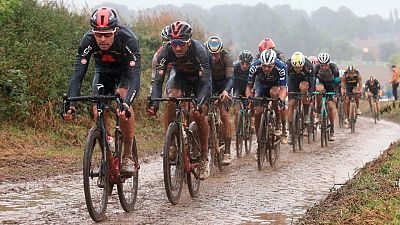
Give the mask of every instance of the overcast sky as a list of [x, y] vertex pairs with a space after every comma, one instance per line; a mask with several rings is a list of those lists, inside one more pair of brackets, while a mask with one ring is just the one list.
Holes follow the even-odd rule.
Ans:
[[200, 1], [180, 0], [140, 0], [132, 1], [110, 0], [66, 0], [66, 2], [73, 2], [76, 6], [81, 7], [86, 3], [91, 8], [96, 5], [109, 2], [119, 4], [124, 4], [129, 8], [133, 10], [143, 9], [165, 4], [173, 4], [179, 6], [185, 3], [189, 3], [199, 5], [204, 8], [210, 8], [216, 5], [229, 4], [235, 4], [254, 5], [260, 2], [273, 6], [277, 5], [288, 4], [295, 9], [303, 9], [309, 13], [323, 6], [329, 7], [334, 10], [343, 5], [351, 9], [357, 16], [364, 16], [368, 14], [377, 14], [385, 18], [389, 18], [389, 11], [395, 8], [400, 9], [400, 0], [377, 0], [379, 1], [371, 0], [272, 0], [268, 1], [252, 0], [204, 0]]

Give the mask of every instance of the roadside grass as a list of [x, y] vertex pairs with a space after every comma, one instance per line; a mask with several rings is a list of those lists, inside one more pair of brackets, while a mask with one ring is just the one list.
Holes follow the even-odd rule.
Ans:
[[298, 224], [400, 224], [400, 188], [399, 184], [400, 174], [400, 142], [396, 142], [391, 145], [380, 157], [366, 164], [366, 166], [358, 171], [354, 178], [346, 182], [344, 186], [335, 191], [331, 192], [327, 198], [319, 204], [313, 207], [306, 212], [305, 216], [298, 221]]

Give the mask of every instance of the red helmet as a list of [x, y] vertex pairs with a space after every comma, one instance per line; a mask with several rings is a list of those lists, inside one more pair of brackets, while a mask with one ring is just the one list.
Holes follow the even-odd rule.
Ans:
[[97, 9], [93, 12], [93, 13], [90, 20], [90, 24], [93, 29], [97, 31], [104, 30], [108, 30], [113, 29], [118, 26], [119, 19], [115, 11], [112, 9], [108, 7], [101, 7]]
[[182, 39], [187, 40], [191, 38], [192, 36], [192, 29], [190, 25], [186, 22], [182, 21], [176, 21], [170, 25], [171, 30], [169, 34], [170, 35], [170, 39]]
[[271, 49], [275, 48], [275, 44], [272, 39], [268, 38], [264, 38], [259, 44], [259, 51], [260, 53], [264, 51], [265, 50]]
[[318, 63], [318, 58], [315, 56], [309, 56], [308, 58], [310, 62], [311, 62], [313, 66], [317, 65], [319, 62]]

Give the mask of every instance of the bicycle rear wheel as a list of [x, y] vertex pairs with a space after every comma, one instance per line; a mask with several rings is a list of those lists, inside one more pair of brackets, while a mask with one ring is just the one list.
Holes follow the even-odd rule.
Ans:
[[244, 138], [244, 123], [243, 119], [244, 117], [243, 113], [245, 113], [240, 111], [239, 110], [237, 123], [236, 130], [237, 128], [236, 135], [236, 148], [237, 158], [241, 158], [242, 156], [243, 144]]
[[[133, 210], [136, 202], [138, 189], [138, 177], [139, 173], [138, 160], [136, 140], [134, 138], [132, 146], [132, 157], [134, 164], [134, 173], [128, 176], [122, 175], [121, 179], [121, 183], [118, 183], [117, 186], [118, 194], [121, 205], [125, 212], [129, 212]], [[122, 137], [122, 133], [119, 131], [117, 131], [115, 136], [116, 144], [116, 149], [118, 148], [122, 150], [123, 142]], [[123, 156], [122, 151], [120, 151], [120, 156]]]
[[188, 151], [190, 161], [191, 171], [186, 173], [187, 177], [188, 190], [192, 198], [197, 197], [199, 192], [200, 186], [200, 178], [199, 180], [200, 167], [199, 169], [200, 163], [201, 151], [200, 142], [197, 131], [197, 124], [194, 122], [192, 122], [189, 127], [189, 131], [190, 133], [188, 139], [189, 153]]
[[110, 188], [108, 170], [107, 157], [103, 154], [106, 152], [103, 145], [103, 139], [101, 130], [95, 127], [90, 130], [86, 141], [84, 157], [83, 164], [83, 177], [85, 198], [88, 211], [90, 216], [95, 222], [99, 222], [105, 219], [105, 213], [107, 208], [109, 188]]
[[184, 173], [183, 166], [183, 158], [182, 154], [181, 147], [182, 140], [180, 136], [179, 127], [177, 123], [171, 123], [168, 128], [166, 134], [164, 144], [163, 164], [164, 182], [167, 196], [172, 205], [176, 205], [179, 201], [182, 190]]
[[253, 135], [252, 133], [250, 112], [248, 111], [246, 111], [245, 114], [244, 119], [245, 117], [245, 123], [244, 127], [245, 127], [244, 133], [244, 137], [245, 147], [246, 155], [249, 156], [251, 152], [252, 139]]
[[258, 135], [259, 135], [258, 142], [257, 157], [257, 161], [258, 169], [261, 171], [263, 169], [266, 158], [267, 145], [267, 141], [268, 129], [266, 122], [265, 114], [263, 113], [261, 117], [260, 125]]

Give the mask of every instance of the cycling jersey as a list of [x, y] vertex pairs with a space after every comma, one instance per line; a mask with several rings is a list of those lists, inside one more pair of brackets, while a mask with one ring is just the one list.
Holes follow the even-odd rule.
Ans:
[[[161, 97], [162, 91], [162, 87], [165, 76], [165, 72], [169, 64], [172, 65], [170, 78], [168, 82], [172, 79], [176, 78], [183, 82], [171, 82], [171, 84], [175, 84], [179, 83], [183, 85], [195, 85], [197, 101], [198, 101], [209, 96], [211, 91], [211, 72], [208, 52], [200, 42], [196, 40], [191, 40], [191, 43], [185, 56], [178, 59], [172, 49], [171, 43], [167, 43], [161, 50], [157, 60], [157, 69], [151, 94], [152, 98], [157, 98]], [[175, 88], [175, 86], [167, 86], [167, 88]], [[160, 74], [161, 70], [163, 70], [164, 74]], [[158, 105], [158, 101], [153, 104]]]
[[215, 94], [219, 94], [223, 92], [224, 90], [228, 92], [232, 89], [233, 83], [232, 77], [233, 75], [233, 59], [229, 53], [223, 49], [220, 53], [220, 57], [218, 61], [214, 62], [213, 60], [212, 65], [212, 85], [213, 93]]
[[95, 64], [95, 75], [93, 84], [93, 94], [98, 94], [98, 90], [95, 86], [96, 82], [104, 82], [100, 84], [104, 85], [104, 94], [111, 94], [118, 82], [120, 87], [129, 88], [124, 102], [130, 105], [138, 94], [140, 85], [140, 76], [141, 72], [140, 68], [141, 60], [139, 44], [138, 40], [134, 33], [125, 27], [120, 25], [115, 34], [115, 38], [113, 43], [109, 50], [103, 51], [100, 49], [91, 30], [84, 35], [79, 46], [75, 64], [74, 72], [70, 80], [68, 94], [69, 97], [79, 96], [83, 78], [86, 74], [91, 56], [92, 54], [94, 56]]
[[359, 81], [361, 78], [359, 73], [360, 72], [356, 70], [353, 76], [354, 77], [349, 77], [348, 71], [345, 71], [344, 77], [345, 81], [345, 88], [347, 93], [351, 93], [356, 86], [358, 85]]
[[[302, 70], [300, 73], [296, 73], [291, 63], [291, 59], [290, 59], [286, 62], [288, 74], [288, 92], [300, 92], [300, 90], [299, 86], [300, 82], [305, 81], [309, 83], [309, 93], [315, 91], [315, 81], [314, 68], [311, 62], [306, 58], [305, 61], [305, 65], [304, 65]], [[294, 95], [289, 93], [289, 99], [294, 99]]]
[[373, 83], [368, 80], [367, 81], [365, 84], [365, 88], [366, 92], [370, 91], [370, 92], [374, 94], [372, 95], [377, 95], [379, 90], [381, 89], [379, 81], [376, 79], [375, 78]]
[[234, 71], [232, 81], [233, 79], [233, 88], [234, 96], [245, 96], [245, 92], [247, 84], [249, 73], [250, 66], [247, 70], [244, 71], [241, 69], [240, 62], [236, 62], [233, 67]]
[[326, 91], [327, 92], [334, 92], [336, 83], [339, 81], [339, 70], [336, 64], [332, 62], [330, 63], [329, 64], [329, 69], [325, 70], [326, 71], [321, 70], [321, 68], [320, 64], [316, 65], [315, 68], [315, 75], [319, 82], [323, 84]]

